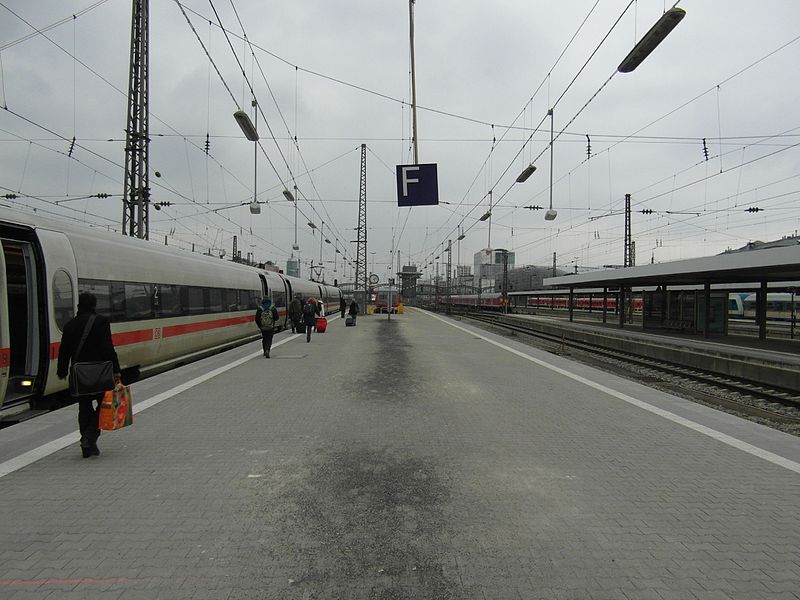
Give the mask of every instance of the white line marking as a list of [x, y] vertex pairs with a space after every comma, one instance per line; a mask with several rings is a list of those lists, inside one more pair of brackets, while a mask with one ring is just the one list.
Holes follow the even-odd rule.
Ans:
[[426, 311], [419, 311], [446, 324], [478, 338], [536, 364], [602, 392], [683, 426], [747, 453], [800, 474], [800, 463], [791, 460], [685, 418], [583, 377], [575, 374], [542, 360], [529, 355], [484, 336], [477, 332], [465, 328]]
[[[51, 441], [7, 461], [0, 463], [0, 478], [1, 478], [66, 447], [80, 441], [80, 431], [75, 431], [71, 433]], [[259, 356], [263, 356], [263, 351], [259, 351], [243, 357], [232, 362], [170, 389], [147, 400], [134, 404], [133, 411], [136, 414], [193, 387]], [[290, 334], [290, 336], [273, 344], [274, 348], [300, 336], [302, 334]]]

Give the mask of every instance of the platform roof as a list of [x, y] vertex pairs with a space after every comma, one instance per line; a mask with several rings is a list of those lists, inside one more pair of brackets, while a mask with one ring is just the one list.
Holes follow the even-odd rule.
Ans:
[[672, 286], [734, 283], [773, 282], [777, 281], [794, 282], [800, 279], [800, 245], [738, 252], [686, 260], [577, 274], [544, 279], [543, 285], [564, 288], [587, 288], [656, 285]]

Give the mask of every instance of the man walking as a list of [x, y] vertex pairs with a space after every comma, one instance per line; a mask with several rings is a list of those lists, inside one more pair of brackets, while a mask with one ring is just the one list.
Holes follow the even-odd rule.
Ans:
[[304, 305], [302, 310], [303, 320], [306, 330], [307, 342], [310, 342], [312, 329], [316, 324], [316, 315], [315, 304], [310, 297]]
[[[66, 378], [70, 369], [70, 363], [111, 361], [113, 365], [114, 379], [117, 386], [121, 386], [120, 365], [112, 341], [109, 318], [95, 312], [97, 299], [92, 293], [80, 293], [76, 316], [64, 326], [58, 357], [57, 374], [60, 379]], [[99, 456], [100, 452], [96, 442], [100, 434], [99, 426], [99, 411], [103, 393], [80, 396], [78, 402], [79, 407], [78, 418], [81, 437], [80, 444], [83, 457]]]
[[270, 358], [270, 351], [276, 325], [279, 318], [277, 309], [271, 305], [271, 300], [265, 297], [262, 301], [262, 305], [256, 312], [255, 321], [261, 331], [262, 339], [262, 345], [265, 358]]
[[289, 305], [289, 316], [292, 326], [292, 333], [296, 333], [297, 328], [302, 320], [302, 312], [303, 304], [299, 295], [295, 295]]

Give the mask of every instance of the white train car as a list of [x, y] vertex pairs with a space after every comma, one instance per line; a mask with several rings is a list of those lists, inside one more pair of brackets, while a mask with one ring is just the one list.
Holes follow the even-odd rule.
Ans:
[[338, 311], [340, 291], [335, 288], [116, 234], [0, 208], [0, 406], [33, 401], [66, 390], [66, 382], [58, 379], [55, 371], [63, 326], [74, 314], [79, 292], [92, 291], [98, 299], [97, 312], [110, 317], [113, 340], [124, 374], [162, 370], [258, 337], [253, 315], [262, 297], [270, 296], [279, 311], [281, 328], [286, 327], [286, 307], [294, 294], [319, 298]]

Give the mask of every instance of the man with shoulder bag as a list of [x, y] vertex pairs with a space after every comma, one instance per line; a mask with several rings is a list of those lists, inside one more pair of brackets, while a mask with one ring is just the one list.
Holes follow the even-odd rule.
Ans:
[[79, 410], [78, 419], [81, 436], [80, 443], [83, 457], [98, 456], [100, 452], [97, 446], [97, 440], [100, 434], [98, 423], [100, 405], [105, 391], [121, 386], [120, 365], [113, 345], [109, 319], [95, 312], [96, 298], [92, 293], [80, 293], [77, 314], [64, 327], [58, 357], [57, 374], [60, 379], [65, 379], [70, 374], [70, 393], [78, 398]]

